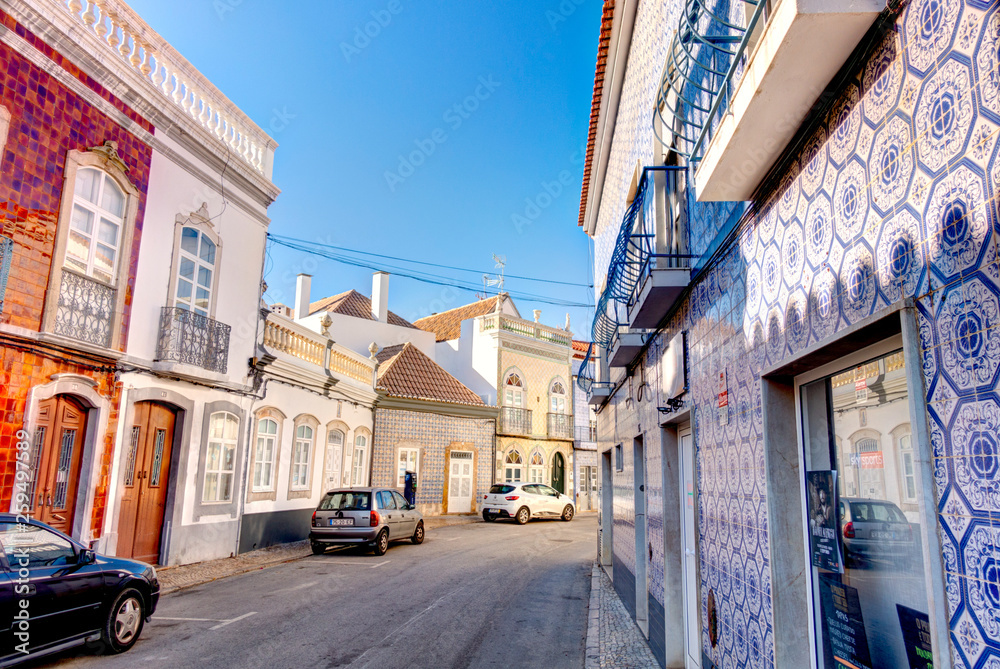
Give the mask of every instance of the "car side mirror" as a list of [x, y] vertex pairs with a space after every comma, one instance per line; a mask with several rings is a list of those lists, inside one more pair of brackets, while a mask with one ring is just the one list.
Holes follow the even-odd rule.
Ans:
[[92, 549], [84, 548], [80, 550], [77, 559], [78, 564], [83, 565], [89, 564], [95, 562], [96, 558], [96, 553]]

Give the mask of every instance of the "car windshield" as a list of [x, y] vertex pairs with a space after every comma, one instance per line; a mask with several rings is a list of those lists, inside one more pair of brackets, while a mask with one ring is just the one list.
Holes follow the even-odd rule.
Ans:
[[490, 489], [490, 494], [505, 494], [510, 492], [514, 490], [514, 487], [510, 485], [500, 484], [495, 484]]
[[361, 510], [365, 511], [370, 510], [370, 504], [371, 496], [370, 492], [364, 491], [339, 491], [326, 494], [320, 503], [319, 510]]

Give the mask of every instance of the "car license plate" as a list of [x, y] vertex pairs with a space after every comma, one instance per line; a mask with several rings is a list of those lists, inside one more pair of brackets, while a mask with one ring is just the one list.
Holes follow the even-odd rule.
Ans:
[[872, 539], [896, 540], [896, 536], [894, 532], [872, 531]]
[[331, 526], [353, 526], [354, 522], [353, 518], [337, 518], [335, 519], [330, 519], [329, 524]]

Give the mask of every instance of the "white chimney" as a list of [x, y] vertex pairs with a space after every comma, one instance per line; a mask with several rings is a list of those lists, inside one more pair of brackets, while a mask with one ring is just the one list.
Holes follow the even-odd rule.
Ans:
[[297, 276], [295, 310], [295, 319], [302, 319], [309, 315], [310, 296], [311, 288], [311, 275], [302, 273]]
[[389, 273], [380, 271], [374, 273], [373, 277], [371, 301], [371, 314], [378, 322], [387, 323], [388, 313], [387, 300], [388, 302], [388, 293]]

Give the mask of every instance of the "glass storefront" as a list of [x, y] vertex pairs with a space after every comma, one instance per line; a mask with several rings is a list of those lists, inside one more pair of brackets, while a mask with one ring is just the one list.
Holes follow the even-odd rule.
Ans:
[[905, 669], [931, 667], [929, 610], [922, 559], [915, 448], [911, 430], [903, 352], [896, 351], [800, 386], [806, 471], [806, 500], [818, 665], [830, 669]]

